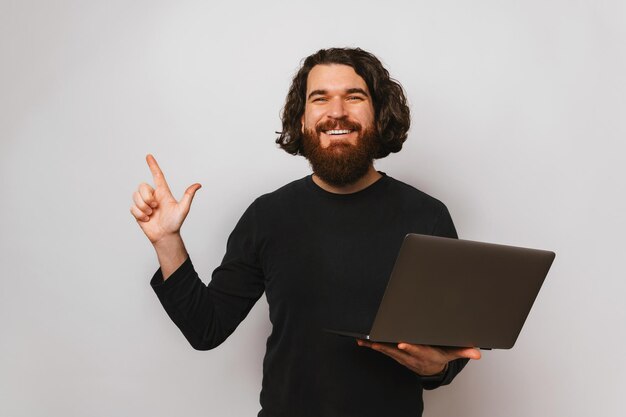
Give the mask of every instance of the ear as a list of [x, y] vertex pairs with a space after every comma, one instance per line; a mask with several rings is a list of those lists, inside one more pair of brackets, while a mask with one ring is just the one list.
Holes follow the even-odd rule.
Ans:
[[304, 134], [304, 114], [303, 114], [300, 119], [301, 125], [301, 133]]

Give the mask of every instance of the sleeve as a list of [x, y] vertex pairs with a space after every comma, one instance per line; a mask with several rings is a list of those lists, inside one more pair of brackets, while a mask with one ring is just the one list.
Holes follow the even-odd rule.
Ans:
[[[450, 362], [445, 372], [441, 375], [430, 377], [422, 377], [422, 384], [424, 389], [431, 390], [450, 383], [455, 377], [465, 366], [469, 360], [467, 359], [457, 359]], [[451, 238], [458, 238], [457, 233], [448, 209], [443, 204], [433, 228], [432, 235]]]
[[443, 203], [433, 227], [432, 235], [436, 236], [452, 238], [457, 239], [458, 237], [455, 227], [449, 212], [446, 206]]
[[160, 268], [154, 275], [150, 283], [166, 312], [193, 347], [198, 350], [207, 350], [215, 348], [227, 339], [249, 312], [264, 291], [264, 278], [258, 255], [256, 217], [253, 203], [244, 214], [229, 237], [225, 255], [220, 266], [214, 270], [211, 281], [207, 286], [201, 281], [189, 258], [164, 282]]

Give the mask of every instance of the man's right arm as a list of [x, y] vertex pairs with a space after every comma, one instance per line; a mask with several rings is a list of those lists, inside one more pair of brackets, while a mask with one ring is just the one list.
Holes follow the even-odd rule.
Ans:
[[220, 266], [215, 270], [211, 283], [207, 286], [200, 279], [192, 264], [180, 234], [180, 229], [189, 211], [192, 199], [200, 184], [194, 184], [188, 187], [180, 201], [175, 200], [155, 159], [150, 154], [146, 158], [153, 176], [155, 188], [143, 183], [133, 195], [133, 204], [131, 212], [155, 249], [160, 266], [151, 281], [151, 285], [165, 310], [193, 347], [200, 350], [212, 349], [223, 342], [246, 316], [264, 290], [264, 280], [256, 252], [254, 210], [247, 210], [228, 239], [227, 252]]
[[201, 281], [189, 257], [164, 281], [161, 268], [154, 275], [150, 283], [152, 287], [168, 315], [195, 349], [204, 350], [215, 348], [228, 338], [250, 311], [265, 289], [264, 273], [259, 260], [258, 226], [256, 212], [256, 205], [252, 204], [244, 213], [229, 237], [225, 255], [219, 267], [214, 270], [210, 283], [206, 285]]

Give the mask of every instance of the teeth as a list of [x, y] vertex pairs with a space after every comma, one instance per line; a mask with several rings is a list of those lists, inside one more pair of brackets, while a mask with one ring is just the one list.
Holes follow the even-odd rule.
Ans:
[[331, 135], [337, 135], [348, 134], [352, 131], [348, 130], [330, 130], [325, 132], [325, 133]]

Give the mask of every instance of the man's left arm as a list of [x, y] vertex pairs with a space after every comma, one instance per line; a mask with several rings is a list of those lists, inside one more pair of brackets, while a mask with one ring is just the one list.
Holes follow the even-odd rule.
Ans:
[[[480, 350], [473, 348], [450, 348], [422, 345], [415, 345], [407, 343], [392, 344], [374, 343], [363, 340], [357, 340], [359, 346], [369, 347], [390, 357], [422, 377], [422, 384], [425, 389], [433, 389], [450, 383], [454, 378], [464, 367], [470, 359], [477, 360], [481, 358]], [[452, 238], [459, 238], [448, 209], [442, 204], [437, 218], [431, 231], [431, 235]]]

